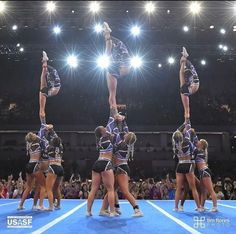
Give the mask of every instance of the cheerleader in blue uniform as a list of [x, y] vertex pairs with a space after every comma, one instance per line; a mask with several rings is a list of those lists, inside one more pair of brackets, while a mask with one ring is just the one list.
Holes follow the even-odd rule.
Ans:
[[109, 56], [110, 60], [110, 65], [107, 72], [107, 82], [109, 93], [109, 103], [111, 107], [115, 107], [115, 109], [117, 105], [116, 101], [117, 79], [118, 79], [125, 76], [129, 74], [130, 70], [130, 64], [129, 60], [130, 56], [128, 50], [126, 46], [123, 42], [116, 38], [110, 35], [112, 31], [109, 26], [105, 21], [103, 25], [104, 36], [106, 44], [106, 54]]
[[49, 60], [45, 51], [43, 51], [42, 66], [42, 71], [40, 80], [40, 84], [39, 103], [40, 108], [39, 110], [39, 114], [41, 122], [45, 124], [46, 123], [45, 114], [46, 99], [49, 97], [51, 97], [57, 95], [60, 90], [61, 86], [60, 78], [56, 70], [56, 69], [51, 66], [48, 65], [47, 62]]
[[198, 91], [199, 87], [199, 80], [198, 75], [195, 68], [192, 64], [187, 58], [189, 56], [185, 48], [186, 47], [183, 47], [182, 58], [181, 56], [180, 63], [180, 69], [179, 73], [180, 85], [180, 92], [183, 105], [184, 109], [184, 114], [185, 118], [190, 118], [190, 111], [189, 100], [189, 96], [192, 95]]
[[114, 137], [113, 132], [115, 125], [116, 120], [121, 118], [118, 113], [116, 108], [112, 108], [111, 110], [109, 119], [106, 127], [98, 126], [95, 130], [95, 135], [97, 146], [99, 152], [99, 156], [92, 168], [92, 183], [91, 190], [88, 197], [87, 204], [87, 211], [86, 216], [92, 216], [92, 207], [96, 193], [98, 190], [102, 181], [107, 190], [108, 196], [108, 201], [110, 208], [110, 217], [113, 217], [117, 215], [115, 211], [115, 207], [114, 184], [114, 176], [112, 163], [113, 147], [113, 143]]
[[179, 211], [178, 204], [181, 198], [182, 187], [184, 186], [184, 185], [185, 176], [187, 180], [189, 185], [189, 186], [192, 191], [193, 197], [196, 203], [198, 211], [203, 211], [202, 206], [201, 208], [199, 196], [196, 187], [196, 182], [194, 173], [195, 165], [194, 161], [192, 160], [192, 156], [195, 149], [194, 145], [191, 141], [191, 124], [189, 119], [186, 119], [184, 123], [184, 129], [183, 133], [178, 129], [177, 131], [173, 133], [172, 140], [174, 152], [177, 155], [178, 159], [178, 163], [176, 169], [176, 179], [177, 185], [175, 197], [175, 210]]

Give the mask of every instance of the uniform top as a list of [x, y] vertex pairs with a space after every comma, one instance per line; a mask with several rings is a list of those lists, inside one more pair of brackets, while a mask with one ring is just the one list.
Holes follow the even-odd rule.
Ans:
[[116, 38], [115, 37], [111, 37], [112, 39], [112, 56], [115, 61], [119, 60], [123, 60], [125, 58], [129, 57], [129, 53], [127, 48], [125, 44], [123, 42]]
[[[175, 155], [181, 160], [182, 157], [190, 156], [192, 157], [195, 147], [193, 143], [191, 141], [191, 125], [190, 121], [187, 121], [180, 127], [184, 126], [183, 137], [183, 143], [179, 143], [173, 142], [173, 150]], [[180, 128], [177, 129], [180, 130]]]
[[63, 146], [61, 143], [59, 146], [55, 146], [51, 144], [51, 141], [48, 149], [48, 155], [51, 160], [55, 160], [53, 159], [61, 161], [63, 156]]
[[200, 80], [198, 80], [198, 75], [195, 68], [189, 60], [187, 60], [184, 70], [185, 74], [185, 80], [188, 85], [191, 85], [194, 81], [195, 79], [195, 82]]
[[128, 146], [124, 141], [123, 136], [119, 133], [115, 135], [114, 149], [113, 153], [114, 153], [115, 158], [120, 159], [118, 160], [128, 161], [128, 160], [130, 156], [131, 150], [131, 146]]
[[26, 142], [26, 146], [27, 154], [31, 155], [30, 156], [30, 157], [35, 155], [41, 153], [41, 149], [40, 138], [39, 138], [33, 142]]
[[197, 148], [194, 152], [195, 160], [196, 163], [207, 163], [208, 161], [208, 157], [205, 151], [203, 150], [197, 150]]
[[41, 140], [41, 142], [40, 143], [43, 155], [45, 156], [48, 154], [49, 144], [50, 146], [49, 142], [55, 137], [58, 137], [56, 133], [53, 129], [49, 130], [46, 129], [46, 124], [41, 123], [41, 125], [40, 129], [38, 133], [38, 135]]
[[48, 65], [47, 67], [48, 69], [46, 76], [47, 86], [49, 88], [57, 87], [60, 86], [60, 78], [56, 69], [51, 66]]
[[100, 153], [108, 153], [113, 151], [112, 136], [113, 130], [115, 127], [115, 121], [114, 117], [110, 116], [106, 127], [106, 135], [101, 137], [98, 142], [98, 148]]

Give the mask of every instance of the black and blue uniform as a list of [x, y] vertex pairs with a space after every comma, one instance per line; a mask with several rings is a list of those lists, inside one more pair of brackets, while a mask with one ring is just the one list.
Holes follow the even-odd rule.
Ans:
[[49, 160], [48, 154], [49, 140], [47, 139], [48, 131], [46, 128], [46, 124], [41, 123], [41, 125], [40, 129], [38, 133], [39, 138], [41, 139], [40, 143], [42, 151], [41, 154], [42, 161], [46, 161]]
[[32, 156], [39, 154], [41, 154], [41, 151], [40, 138], [38, 138], [34, 141], [29, 143], [30, 142], [26, 142], [26, 145], [27, 153], [30, 157], [30, 159], [28, 163], [27, 164], [25, 169], [27, 174], [31, 174], [37, 172], [39, 169], [39, 160], [34, 159]]
[[113, 130], [114, 136], [114, 148], [113, 152], [114, 158], [118, 159], [120, 163], [115, 165], [115, 170], [116, 174], [125, 174], [129, 176], [130, 174], [130, 169], [128, 165], [128, 161], [130, 157], [131, 153], [133, 149], [131, 148], [134, 146], [128, 146], [124, 141], [124, 135], [129, 132], [129, 129], [127, 124], [125, 120], [123, 120], [120, 126], [118, 123]]
[[[194, 172], [194, 160], [192, 160], [193, 156], [193, 153], [196, 147], [194, 145], [191, 141], [191, 125], [190, 121], [186, 121], [184, 124], [184, 128], [183, 135], [184, 136], [183, 143], [174, 143], [173, 149], [175, 157], [177, 156], [178, 158], [178, 163], [176, 169], [176, 173], [180, 173], [185, 174]], [[180, 158], [183, 158], [188, 157], [189, 156], [192, 158], [188, 160], [182, 159]]]
[[[63, 155], [63, 146], [61, 142], [57, 145], [55, 145], [52, 138], [50, 141], [50, 143], [48, 149], [48, 155], [51, 162], [50, 162], [48, 170], [50, 172], [57, 175], [59, 177], [63, 176], [64, 174], [64, 170], [61, 164]], [[55, 131], [52, 132], [54, 132], [53, 137], [57, 137]]]
[[114, 37], [111, 37], [112, 40], [111, 63], [108, 69], [108, 72], [117, 79], [120, 78], [120, 72], [119, 70], [121, 66], [125, 66], [129, 67], [129, 62], [130, 56], [128, 50], [126, 46], [123, 42], [118, 39]]
[[114, 117], [110, 116], [106, 127], [106, 135], [101, 137], [98, 141], [97, 143], [97, 147], [99, 151], [99, 157], [95, 162], [93, 165], [92, 170], [98, 173], [102, 173], [100, 172], [105, 171], [112, 169], [113, 169], [111, 159], [104, 157], [102, 157], [102, 154], [108, 153], [112, 153], [113, 151], [113, 138], [112, 134], [114, 129], [116, 125]]
[[199, 86], [199, 80], [198, 75], [195, 68], [189, 60], [188, 59], [184, 68], [184, 71], [185, 83], [180, 89], [181, 93], [187, 96], [189, 96], [193, 94], [192, 89], [193, 86]]
[[45, 87], [41, 89], [41, 93], [45, 96], [48, 97], [52, 96], [51, 90], [57, 89], [59, 90], [61, 86], [61, 83], [60, 78], [56, 69], [51, 66], [48, 65], [47, 68], [46, 77], [47, 87]]
[[[204, 150], [200, 150], [196, 149], [194, 152], [195, 160], [196, 163], [206, 163], [206, 165], [208, 160], [206, 152]], [[208, 166], [204, 166], [204, 167], [198, 170], [199, 174], [200, 181], [203, 177], [210, 177], [212, 176], [212, 172], [211, 171], [208, 167]]]

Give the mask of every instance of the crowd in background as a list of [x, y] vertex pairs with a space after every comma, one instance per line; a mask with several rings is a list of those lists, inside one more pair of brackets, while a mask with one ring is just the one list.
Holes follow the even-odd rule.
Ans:
[[[151, 178], [143, 179], [136, 180], [130, 179], [129, 183], [129, 187], [131, 192], [136, 199], [145, 199], [166, 200], [170, 200], [174, 199], [176, 184], [175, 179], [169, 178], [168, 174], [164, 179], [158, 180]], [[87, 199], [91, 186], [91, 180], [88, 179], [82, 180], [80, 176], [76, 176], [72, 175], [69, 181], [64, 181], [61, 188], [62, 192], [62, 198], [69, 199]], [[22, 178], [21, 173], [20, 173], [18, 178], [14, 180], [12, 175], [8, 176], [8, 180], [0, 179], [0, 198], [20, 198], [25, 186], [25, 182]], [[223, 178], [219, 178], [214, 181], [214, 189], [219, 200], [236, 200], [236, 180], [230, 177]], [[96, 199], [103, 199], [106, 191], [103, 185], [101, 185], [96, 195]], [[120, 190], [118, 188], [118, 195], [120, 199], [125, 199]], [[34, 191], [32, 191], [28, 197], [34, 197]], [[186, 199], [192, 199], [191, 194]]]

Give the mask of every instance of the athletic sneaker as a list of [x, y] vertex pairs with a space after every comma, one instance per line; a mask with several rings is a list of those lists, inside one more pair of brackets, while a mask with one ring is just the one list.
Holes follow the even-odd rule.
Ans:
[[23, 210], [26, 209], [22, 206], [18, 206], [17, 210]]
[[177, 208], [173, 208], [173, 211], [178, 212], [180, 210]]
[[114, 211], [115, 212], [110, 212], [109, 218], [110, 217], [116, 217], [120, 215]]
[[[206, 207], [202, 207], [203, 211], [207, 211], [210, 210], [210, 209]], [[195, 211], [198, 211], [198, 208], [196, 206]]]
[[111, 33], [112, 31], [107, 22], [104, 22], [103, 25], [103, 30], [104, 32], [108, 32]]
[[92, 216], [91, 210], [89, 213], [87, 210], [86, 215], [88, 217]]
[[182, 55], [187, 58], [189, 55], [187, 52], [186, 48], [184, 46], [183, 48]]
[[110, 216], [110, 212], [107, 210], [102, 210], [99, 212], [99, 216]]
[[45, 208], [44, 211], [54, 211], [54, 207], [52, 208]]
[[32, 208], [32, 210], [38, 210], [38, 208], [35, 204]]
[[135, 213], [131, 216], [136, 217], [142, 217], [143, 215], [143, 213], [139, 210], [141, 209], [135, 209], [134, 211]]
[[54, 206], [54, 209], [57, 210], [61, 209], [61, 207], [59, 206]]
[[44, 211], [47, 209], [43, 206], [37, 206], [37, 210]]
[[218, 208], [216, 207], [211, 207], [213, 208], [209, 211], [214, 212], [218, 212]]
[[178, 211], [183, 212], [184, 211], [184, 207], [182, 206], [181, 205], [178, 209]]
[[197, 208], [197, 211], [200, 212], [204, 212], [205, 210], [205, 209], [201, 207], [202, 208]]
[[117, 212], [120, 216], [122, 213], [121, 211], [120, 208], [115, 208], [116, 214]]
[[43, 55], [42, 62], [45, 62], [49, 60], [49, 59], [46, 52], [44, 51], [43, 50]]

